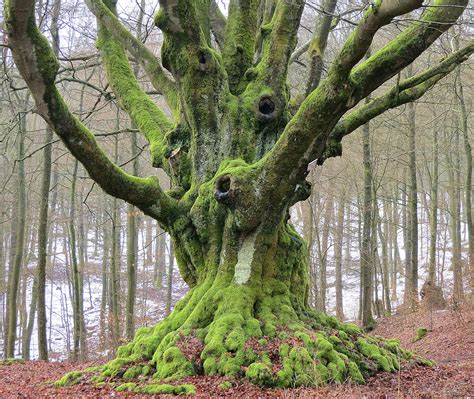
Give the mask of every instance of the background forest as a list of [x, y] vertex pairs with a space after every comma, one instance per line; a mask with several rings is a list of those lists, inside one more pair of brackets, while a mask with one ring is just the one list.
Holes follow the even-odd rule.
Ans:
[[[0, 65], [0, 357], [38, 358], [37, 322], [47, 322], [47, 350], [50, 360], [112, 358], [118, 345], [132, 338], [137, 327], [154, 324], [166, 316], [187, 290], [175, 265], [172, 243], [156, 222], [125, 202], [110, 197], [97, 187], [36, 112], [34, 103], [13, 62], [0, 15]], [[314, 184], [311, 198], [293, 207], [291, 214], [293, 224], [309, 243], [310, 301], [314, 307], [345, 320], [361, 320], [360, 291], [369, 289], [376, 318], [421, 306], [431, 309], [460, 306], [474, 294], [474, 234], [472, 216], [472, 155], [474, 107], [474, 64], [471, 59], [463, 63], [419, 100], [394, 109], [378, 117], [343, 141], [343, 154], [315, 168], [308, 179]], [[131, 173], [142, 176], [154, 173], [148, 160], [147, 145], [119, 106], [108, 84], [95, 43], [96, 20], [81, 0], [38, 1], [38, 25], [54, 45], [61, 63], [58, 85], [72, 110], [94, 133], [113, 160]], [[323, 77], [332, 57], [366, 7], [365, 1], [334, 0], [334, 12], [323, 12], [331, 1], [309, 1], [306, 5], [290, 72], [292, 96], [309, 91], [308, 69], [314, 67], [315, 50], [308, 45], [325, 15], [332, 20], [322, 70]], [[474, 10], [468, 8], [456, 25], [421, 56], [398, 80], [414, 75], [472, 40]], [[118, 11], [124, 25], [157, 53], [162, 39], [158, 30], [151, 30], [157, 2], [119, 1]], [[46, 270], [46, 315], [37, 315], [38, 269]], [[375, 48], [406, 25], [410, 18], [403, 17], [382, 29], [376, 39]], [[163, 102], [136, 63], [135, 71], [157, 103]], [[372, 282], [362, 283], [360, 267], [369, 263], [375, 271]], [[16, 328], [13, 353], [8, 353], [9, 328]], [[410, 297], [408, 287], [414, 287], [420, 298]], [[169, 185], [163, 173], [162, 187]], [[226, 13], [226, 3], [219, 7]], [[50, 212], [45, 220], [45, 206]]]

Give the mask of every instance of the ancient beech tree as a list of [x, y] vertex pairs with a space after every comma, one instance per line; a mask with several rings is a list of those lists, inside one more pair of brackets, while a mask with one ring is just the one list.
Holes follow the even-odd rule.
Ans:
[[[343, 325], [334, 318], [314, 311], [307, 306], [307, 271], [305, 243], [289, 222], [289, 207], [309, 196], [308, 165], [340, 154], [342, 138], [382, 112], [421, 97], [426, 91], [474, 51], [473, 42], [415, 76], [395, 82], [392, 89], [357, 108], [358, 103], [416, 59], [461, 16], [468, 0], [434, 0], [425, 6], [421, 0], [377, 0], [368, 5], [359, 22], [340, 49], [322, 82], [303, 99], [291, 100], [287, 82], [288, 70], [304, 6], [304, 0], [230, 0], [228, 16], [224, 17], [213, 0], [161, 0], [155, 23], [164, 36], [160, 60], [124, 27], [116, 15], [115, 0], [85, 0], [98, 23], [98, 44], [109, 82], [121, 106], [149, 143], [153, 166], [166, 170], [172, 182], [172, 190], [163, 191], [157, 178], [132, 176], [111, 161], [95, 140], [93, 133], [72, 115], [55, 85], [59, 62], [35, 23], [34, 0], [5, 0], [5, 20], [11, 48], [18, 69], [32, 91], [39, 112], [93, 179], [109, 194], [129, 202], [160, 223], [173, 239], [180, 272], [191, 290], [170, 315], [156, 326], [139, 329], [133, 341], [118, 350], [118, 357], [101, 370], [106, 375], [130, 377], [153, 372], [156, 379], [175, 378], [202, 373], [234, 375], [243, 374], [256, 383], [281, 386], [312, 385], [335, 381], [363, 382], [366, 374], [377, 369], [391, 371], [399, 368], [397, 353], [407, 354], [393, 341], [365, 337], [355, 325]], [[384, 46], [364, 59], [377, 31], [398, 17], [413, 12], [407, 27]], [[141, 65], [156, 90], [164, 96], [172, 119], [146, 95], [129, 64], [129, 56]], [[193, 359], [181, 350], [185, 339], [200, 340], [203, 348]], [[280, 349], [272, 352], [265, 349], [270, 340], [277, 340]]]

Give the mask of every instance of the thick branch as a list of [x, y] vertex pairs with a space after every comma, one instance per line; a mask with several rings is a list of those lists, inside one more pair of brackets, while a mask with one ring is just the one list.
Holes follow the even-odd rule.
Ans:
[[419, 21], [415, 21], [399, 35], [353, 70], [350, 75], [350, 80], [355, 89], [352, 98], [351, 102], [355, 104], [397, 73], [411, 63], [423, 52], [444, 32], [450, 28], [463, 12], [469, 0], [435, 0], [426, 10]]
[[147, 74], [156, 90], [160, 93], [164, 95], [167, 102], [171, 109], [175, 112], [179, 109], [175, 83], [168, 77], [159, 60], [145, 45], [126, 29], [112, 11], [108, 9], [102, 0], [86, 0], [86, 4], [90, 10], [107, 30], [140, 64]]
[[474, 40], [471, 40], [464, 48], [452, 54], [437, 65], [409, 78], [402, 81], [390, 89], [387, 93], [372, 100], [368, 103], [353, 111], [340, 120], [329, 137], [330, 143], [336, 143], [341, 141], [343, 137], [349, 134], [372, 119], [390, 109], [395, 108], [406, 103], [415, 101], [420, 98], [432, 87], [440, 80], [451, 72], [461, 63], [467, 60], [474, 51]]
[[224, 64], [227, 71], [230, 91], [235, 94], [240, 94], [245, 88], [245, 72], [252, 66], [256, 42], [256, 36], [258, 25], [258, 12], [259, 0], [231, 0], [229, 6], [229, 14], [225, 34], [224, 53], [223, 51]]
[[293, 1], [278, 1], [271, 22], [261, 27], [262, 43], [262, 58], [258, 65], [258, 70], [260, 71], [261, 79], [267, 86], [271, 87], [278, 92], [281, 88], [283, 80], [286, 79], [290, 57], [296, 45], [299, 25], [304, 6], [304, 0], [295, 0]]
[[306, 89], [306, 95], [310, 94], [319, 84], [322, 75], [323, 65], [323, 61], [332, 20], [332, 14], [334, 11], [338, 0], [324, 0], [322, 4], [323, 14], [318, 17], [314, 33], [309, 46], [309, 74]]
[[363, 18], [349, 37], [335, 60], [333, 68], [341, 77], [347, 76], [355, 65], [363, 58], [369, 48], [376, 33], [380, 28], [390, 23], [396, 17], [410, 12], [422, 6], [423, 0], [407, 0], [403, 1], [381, 0], [371, 4], [369, 8], [365, 13]]
[[34, 19], [34, 0], [11, 0], [5, 3], [6, 24], [13, 54], [17, 67], [28, 85], [35, 99], [38, 111], [49, 125], [59, 136], [70, 151], [84, 166], [91, 177], [109, 194], [122, 199], [135, 205], [151, 216], [159, 220], [165, 225], [169, 225], [176, 214], [176, 203], [162, 191], [156, 177], [140, 178], [128, 174], [112, 162], [99, 146], [91, 132], [76, 118], [71, 114], [58, 91], [54, 82], [59, 66], [58, 62], [51, 49], [45, 37], [39, 32]]
[[[98, 46], [101, 52], [107, 74], [108, 80], [122, 108], [127, 112], [135, 126], [142, 132], [147, 140], [150, 144], [151, 153], [154, 166], [166, 166], [165, 158], [168, 152], [165, 138], [165, 134], [172, 129], [172, 125], [162, 110], [151, 100], [140, 86], [131, 67], [126, 54], [120, 42], [118, 42], [104, 24], [101, 19], [98, 19], [99, 32], [98, 35]], [[104, 4], [99, 0], [92, 0], [95, 4], [99, 3]]]

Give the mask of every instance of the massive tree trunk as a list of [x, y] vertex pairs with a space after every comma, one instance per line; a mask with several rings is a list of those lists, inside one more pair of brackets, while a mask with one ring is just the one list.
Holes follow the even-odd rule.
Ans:
[[[115, 14], [115, 1], [85, 0], [99, 22], [98, 43], [109, 82], [119, 103], [149, 143], [153, 166], [163, 168], [171, 179], [173, 189], [164, 192], [156, 176], [144, 178], [130, 175], [108, 158], [96, 142], [94, 135], [69, 112], [54, 83], [59, 65], [32, 19], [32, 0], [8, 0], [6, 21], [16, 64], [32, 91], [41, 114], [97, 183], [111, 195], [129, 202], [157, 221], [172, 238], [179, 270], [191, 290], [164, 321], [153, 327], [140, 328], [132, 341], [118, 350], [118, 357], [102, 369], [103, 375], [130, 378], [153, 372], [156, 379], [175, 378], [198, 374], [246, 375], [254, 383], [286, 387], [348, 381], [362, 382], [367, 374], [378, 369], [392, 371], [398, 368], [398, 354], [406, 354], [396, 342], [364, 336], [356, 326], [343, 324], [308, 307], [307, 246], [289, 222], [289, 207], [309, 197], [310, 185], [305, 180], [310, 166], [340, 154], [342, 138], [380, 113], [420, 97], [424, 92], [474, 50], [468, 46], [421, 74], [399, 82], [391, 91], [350, 112], [354, 106], [412, 62], [457, 19], [468, 2], [464, 0], [436, 0], [437, 7], [428, 7], [421, 18], [424, 23], [412, 23], [388, 44], [361, 62], [376, 32], [397, 17], [422, 7], [419, 0], [397, 2], [381, 1], [368, 8], [330, 67], [326, 78], [305, 98], [294, 115], [289, 112], [288, 65], [296, 43], [304, 1], [231, 1], [225, 31], [210, 25], [223, 20], [215, 8], [210, 19], [210, 1], [162, 0], [155, 21], [164, 36], [161, 61], [123, 27]], [[138, 82], [129, 63], [126, 50], [140, 63], [156, 90], [164, 96], [173, 120], [148, 97]], [[184, 349], [187, 340], [199, 341], [200, 352], [189, 356]], [[212, 33], [222, 51], [213, 47]]]

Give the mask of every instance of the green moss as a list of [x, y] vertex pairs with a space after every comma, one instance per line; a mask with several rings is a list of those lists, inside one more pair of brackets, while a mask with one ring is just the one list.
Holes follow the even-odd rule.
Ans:
[[122, 376], [125, 371], [125, 366], [126, 366], [134, 361], [130, 358], [122, 358], [118, 357], [104, 366], [103, 375], [106, 376], [111, 377]]
[[152, 374], [153, 372], [153, 368], [151, 366], [147, 365], [145, 365], [144, 367], [143, 365], [142, 371], [142, 375], [144, 376], [148, 376]]
[[272, 371], [269, 365], [265, 363], [257, 362], [259, 363], [252, 363], [247, 369], [245, 374], [249, 381], [257, 385], [262, 386], [270, 386], [273, 384], [273, 380]]
[[4, 366], [5, 365], [20, 364], [25, 363], [25, 360], [21, 358], [8, 358], [3, 361], [0, 362], [0, 365]]
[[323, 353], [327, 353], [333, 350], [333, 346], [329, 340], [321, 333], [317, 333], [317, 340], [316, 342], [318, 350], [322, 352]]
[[189, 384], [177, 385], [175, 386], [167, 384], [149, 384], [144, 386], [139, 386], [134, 389], [134, 392], [142, 394], [160, 394], [183, 395], [193, 395], [196, 393], [196, 389], [194, 385]]
[[160, 380], [162, 379], [171, 380], [183, 378], [195, 374], [195, 369], [191, 362], [185, 358], [179, 348], [173, 346], [166, 349], [163, 353], [162, 357], [158, 356], [156, 373], [154, 374], [154, 378]]
[[361, 337], [357, 341], [357, 345], [363, 354], [369, 358], [376, 361], [380, 369], [387, 372], [395, 371], [395, 368], [388, 353], [383, 353], [381, 348], [374, 344], [368, 342], [369, 338], [366, 339]]
[[92, 366], [94, 367], [89, 367], [84, 370], [84, 372], [90, 373], [95, 372], [101, 371], [102, 370], [102, 366]]
[[66, 374], [59, 380], [54, 383], [55, 387], [64, 387], [74, 385], [81, 381], [83, 377], [83, 373], [79, 371], [73, 371]]
[[359, 368], [355, 362], [351, 361], [348, 365], [348, 374], [350, 379], [353, 383], [360, 384], [364, 384], [365, 380]]
[[361, 334], [361, 330], [356, 324], [350, 323], [346, 323], [341, 325], [343, 326], [342, 328], [344, 332], [350, 335], [357, 335]]
[[104, 375], [98, 374], [100, 375], [95, 375], [91, 376], [90, 380], [95, 383], [98, 384], [105, 382], [106, 378]]
[[416, 334], [413, 340], [413, 342], [416, 342], [424, 338], [427, 334], [427, 329], [425, 328], [418, 328], [416, 332]]
[[123, 378], [127, 380], [135, 379], [136, 378], [140, 375], [141, 375], [143, 370], [143, 366], [141, 365], [138, 365], [128, 368], [126, 371], [123, 375]]
[[116, 390], [120, 392], [125, 391], [133, 391], [136, 389], [137, 385], [136, 383], [129, 382], [127, 383], [122, 384], [115, 388]]
[[301, 386], [311, 386], [318, 385], [320, 381], [320, 376], [317, 367], [317, 362], [313, 360], [308, 351], [302, 347], [295, 347], [290, 350], [288, 357], [284, 358], [283, 363], [283, 367], [277, 374], [277, 385], [284, 387]]
[[218, 387], [222, 390], [227, 390], [233, 387], [232, 383], [229, 381], [224, 381], [224, 382], [218, 385]]

